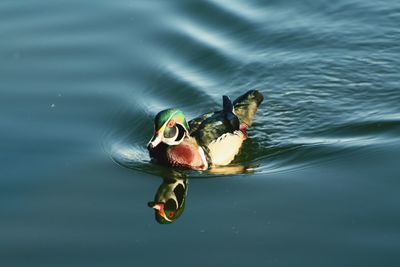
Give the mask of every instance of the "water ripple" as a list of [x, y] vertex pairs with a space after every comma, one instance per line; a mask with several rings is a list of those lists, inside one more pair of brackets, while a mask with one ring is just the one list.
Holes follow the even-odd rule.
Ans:
[[[139, 107], [145, 110], [145, 115], [132, 130], [132, 125], [122, 127], [120, 138], [112, 152], [121, 164], [143, 170], [149, 159], [145, 155], [144, 144], [150, 136], [152, 116], [159, 110], [170, 107], [180, 107], [190, 118], [220, 108], [220, 95], [227, 94], [233, 98], [250, 89], [257, 88], [265, 94], [266, 100], [260, 108], [253, 127], [249, 132], [250, 137], [234, 164], [258, 164], [257, 172], [269, 172], [288, 170], [309, 164], [315, 164], [325, 159], [337, 157], [348, 150], [391, 142], [398, 133], [398, 120], [383, 120], [383, 118], [399, 112], [397, 103], [400, 99], [397, 88], [396, 68], [398, 60], [390, 56], [392, 50], [385, 46], [386, 38], [364, 49], [364, 43], [377, 36], [364, 25], [372, 22], [347, 16], [345, 10], [347, 4], [342, 1], [322, 8], [319, 3], [310, 3], [309, 7], [293, 2], [289, 8], [285, 3], [272, 1], [268, 6], [252, 1], [240, 1], [210, 0], [193, 5], [168, 5], [169, 14], [161, 15], [160, 20], [164, 21], [156, 36], [151, 39], [159, 57], [157, 62], [158, 76], [141, 92], [137, 103], [147, 102]], [[369, 12], [378, 14], [385, 9], [372, 10], [375, 5], [358, 2], [353, 5]], [[137, 133], [139, 127], [146, 128], [147, 135]], [[133, 110], [127, 113], [138, 113]], [[371, 48], [379, 49], [371, 52]]]

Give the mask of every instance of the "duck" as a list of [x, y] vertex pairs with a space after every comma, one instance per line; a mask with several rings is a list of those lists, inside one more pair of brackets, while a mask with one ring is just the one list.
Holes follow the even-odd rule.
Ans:
[[264, 100], [263, 94], [257, 90], [251, 90], [232, 101], [225, 95], [222, 96], [222, 110], [210, 112], [197, 117], [187, 122], [185, 115], [180, 109], [174, 108], [165, 109], [156, 114], [154, 121], [154, 133], [147, 146], [149, 152], [150, 158], [159, 164], [172, 167], [202, 171], [210, 169], [214, 167], [229, 165], [239, 153], [243, 143], [248, 138], [247, 130], [251, 127], [254, 117], [259, 106]]

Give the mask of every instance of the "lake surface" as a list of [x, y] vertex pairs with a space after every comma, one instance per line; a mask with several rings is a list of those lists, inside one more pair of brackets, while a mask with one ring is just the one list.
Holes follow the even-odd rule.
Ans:
[[[0, 266], [358, 266], [400, 266], [400, 0], [281, 1], [242, 0], [168, 1], [140, 1], [36, 0], [20, 1], [3, 0], [0, 4]], [[247, 169], [244, 173], [185, 172], [188, 184], [185, 209], [180, 218], [168, 225], [158, 224], [147, 202], [153, 200], [157, 190], [170, 170], [151, 163], [145, 147], [153, 132], [152, 120], [157, 111], [171, 107], [181, 108], [189, 119], [221, 108], [221, 95], [226, 94], [233, 99], [251, 89], [259, 89], [265, 97], [243, 149], [232, 166]]]

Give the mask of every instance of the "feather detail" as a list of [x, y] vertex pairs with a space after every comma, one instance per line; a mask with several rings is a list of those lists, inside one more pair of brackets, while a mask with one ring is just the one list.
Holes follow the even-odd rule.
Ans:
[[226, 165], [230, 163], [235, 157], [239, 152], [242, 144], [245, 137], [242, 131], [239, 130], [232, 133], [226, 133], [222, 135], [215, 140], [211, 142], [208, 146], [209, 155], [211, 159], [213, 165]]
[[258, 107], [264, 99], [263, 95], [257, 90], [251, 90], [239, 97], [235, 100], [233, 102], [235, 114], [237, 115], [241, 123], [245, 123], [249, 128], [252, 124], [252, 122]]
[[189, 168], [199, 170], [203, 170], [208, 168], [207, 160], [206, 162], [204, 152], [197, 144], [193, 138], [186, 138], [181, 144], [173, 146], [169, 146], [166, 153], [167, 155], [167, 160], [169, 164], [176, 167]]

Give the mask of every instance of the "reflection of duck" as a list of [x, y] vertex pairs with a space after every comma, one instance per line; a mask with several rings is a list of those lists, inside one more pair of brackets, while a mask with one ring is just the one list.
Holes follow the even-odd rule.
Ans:
[[[163, 176], [169, 178], [164, 178], [155, 195], [154, 201], [149, 202], [148, 206], [154, 209], [156, 221], [161, 224], [167, 224], [171, 223], [180, 217], [185, 209], [188, 186], [188, 180], [186, 177], [185, 173], [172, 170]], [[253, 172], [253, 166], [236, 165], [234, 166], [221, 166], [210, 169], [210, 174], [228, 174], [249, 173]]]
[[161, 164], [198, 170], [204, 170], [214, 166], [223, 166], [229, 164], [239, 152], [242, 143], [247, 137], [246, 129], [251, 126], [253, 118], [259, 105], [263, 100], [263, 96], [258, 90], [252, 90], [241, 96], [232, 103], [227, 96], [223, 96], [223, 110], [206, 114], [187, 122], [182, 112], [177, 109], [170, 109], [164, 110], [158, 113], [155, 118], [154, 125], [155, 133], [148, 145], [150, 156]]
[[166, 224], [171, 223], [176, 219], [180, 217], [183, 212], [185, 207], [187, 191], [188, 187], [188, 182], [186, 178], [182, 177], [178, 178], [173, 176], [172, 178], [164, 178], [163, 182], [158, 189], [156, 193], [154, 201], [148, 203], [149, 207], [155, 209], [156, 221], [162, 224]]

